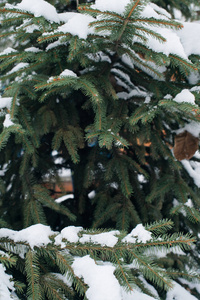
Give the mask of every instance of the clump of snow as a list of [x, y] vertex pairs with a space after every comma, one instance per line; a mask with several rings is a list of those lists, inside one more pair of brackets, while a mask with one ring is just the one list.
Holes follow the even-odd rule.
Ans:
[[5, 273], [5, 268], [1, 263], [0, 266], [0, 299], [10, 300], [14, 299], [11, 296], [10, 290], [13, 291], [14, 291], [14, 282], [11, 282], [12, 278], [12, 276]]
[[183, 29], [179, 31], [177, 31], [177, 34], [180, 38], [182, 44], [184, 48], [185, 53], [189, 56], [189, 55], [194, 54], [200, 55], [200, 39], [198, 38], [200, 30], [200, 24], [196, 22], [183, 22]]
[[54, 6], [47, 2], [43, 0], [36, 0], [32, 1], [28, 0], [21, 0], [23, 1], [19, 3], [15, 6], [7, 4], [6, 7], [14, 8], [29, 12], [33, 14], [34, 14], [35, 17], [40, 17], [42, 16], [51, 22], [61, 23], [60, 22], [59, 17], [57, 12]]
[[[193, 71], [195, 72], [191, 72], [187, 78], [188, 78], [188, 80], [189, 84], [194, 85], [196, 85], [200, 79], [200, 76], [198, 71]], [[193, 88], [195, 92], [195, 87], [194, 87], [189, 90], [192, 91], [193, 91]]]
[[183, 89], [179, 94], [178, 93], [174, 99], [174, 101], [179, 102], [177, 103], [181, 103], [185, 102], [190, 103], [194, 105], [195, 105], [195, 96], [187, 89]]
[[32, 52], [36, 53], [42, 51], [38, 48], [34, 47], [29, 47], [31, 48], [27, 48], [26, 47], [25, 52]]
[[55, 239], [55, 244], [61, 244], [61, 246], [64, 246], [64, 244], [62, 244], [62, 239], [66, 239], [68, 241], [72, 243], [74, 243], [78, 242], [79, 238], [78, 233], [84, 229], [82, 227], [68, 226], [61, 230], [61, 233], [56, 236]]
[[86, 243], [88, 242], [100, 244], [103, 246], [114, 247], [117, 242], [118, 242], [118, 238], [115, 236], [119, 234], [119, 231], [117, 230], [110, 231], [97, 234], [83, 234], [80, 238], [78, 233], [84, 229], [81, 227], [69, 226], [62, 229], [61, 233], [56, 236], [55, 239], [55, 244], [60, 245], [63, 247], [65, 246], [62, 240], [65, 239], [71, 243], [75, 243], [79, 242], [82, 243]]
[[198, 299], [189, 293], [191, 292], [189, 292], [184, 288], [180, 285], [174, 281], [173, 282], [173, 288], [167, 292], [166, 299], [167, 300], [173, 300], [171, 299], [181, 300], [185, 299], [190, 300], [196, 300]]
[[26, 33], [33, 33], [35, 31], [40, 31], [40, 29], [38, 25], [34, 24], [33, 24], [29, 26], [27, 26], [25, 27]]
[[18, 52], [16, 50], [10, 47], [7, 47], [7, 48], [3, 50], [0, 54], [0, 56], [9, 54], [14, 52]]
[[[168, 56], [170, 54], [174, 54], [179, 56], [183, 58], [184, 59], [188, 60], [188, 58], [186, 54], [183, 46], [181, 43], [180, 38], [177, 34], [177, 32], [175, 32], [167, 28], [157, 28], [152, 26], [151, 29], [162, 36], [167, 41], [163, 42], [162, 42], [151, 36], [146, 36], [148, 37], [148, 41], [146, 43], [147, 46], [151, 49], [157, 52], [160, 52]], [[139, 39], [135, 37], [134, 40], [136, 41]]]
[[81, 257], [77, 257], [73, 263], [72, 266], [76, 275], [84, 278], [84, 282], [90, 286], [86, 292], [86, 297], [90, 300], [121, 300], [120, 287], [119, 283], [114, 275], [115, 267], [109, 264], [105, 264], [101, 265], [96, 264], [94, 260], [88, 256]]
[[91, 22], [95, 20], [92, 16], [84, 15], [77, 13], [66, 23], [61, 26], [59, 26], [57, 30], [54, 32], [58, 32], [69, 33], [73, 35], [77, 35], [78, 37], [82, 39], [86, 39], [88, 35], [94, 33], [94, 29], [90, 28], [89, 25]]
[[138, 176], [138, 181], [141, 183], [146, 183], [147, 181], [144, 175], [142, 174], [138, 174], [137, 178]]
[[48, 51], [57, 47], [61, 45], [65, 45], [67, 43], [64, 43], [59, 40], [56, 41], [51, 43], [46, 47], [46, 51]]
[[94, 190], [92, 191], [88, 194], [88, 198], [91, 199], [93, 199], [95, 197], [96, 193]]
[[64, 178], [71, 178], [71, 176], [72, 174], [70, 169], [68, 168], [66, 168], [62, 167], [58, 172], [58, 174], [61, 179]]
[[191, 282], [182, 278], [179, 278], [179, 279], [181, 283], [186, 285], [191, 289], [195, 289], [199, 292], [197, 293], [200, 293], [200, 286], [198, 282]]
[[63, 12], [65, 13], [60, 13], [58, 14], [59, 18], [60, 21], [66, 23], [67, 22], [72, 18], [77, 15], [77, 12]]
[[154, 9], [155, 12], [157, 12], [159, 17], [161, 17], [160, 15], [165, 16], [170, 19], [171, 17], [170, 13], [169, 13], [164, 9], [160, 7], [154, 3], [152, 3], [150, 2], [147, 6], [147, 7], [149, 6]]
[[35, 224], [37, 225], [33, 225], [20, 231], [16, 234], [14, 240], [15, 242], [22, 241], [28, 242], [31, 248], [35, 248], [33, 247], [36, 246], [46, 245], [51, 242], [49, 238], [49, 236], [53, 235], [55, 233], [51, 230], [50, 226], [46, 226], [42, 224]]
[[182, 132], [186, 131], [190, 132], [193, 136], [198, 137], [199, 137], [200, 133], [200, 123], [193, 121], [191, 121], [191, 122], [187, 124], [183, 127], [177, 130], [176, 131], [177, 135], [178, 134]]
[[52, 76], [48, 78], [50, 79], [47, 80], [47, 83], [53, 82], [53, 81], [55, 77]]
[[74, 198], [74, 194], [69, 194], [65, 195], [56, 199], [55, 202], [57, 203], [61, 203], [69, 199], [73, 199]]
[[134, 243], [139, 242], [145, 243], [149, 240], [151, 239], [151, 232], [147, 231], [142, 224], [138, 224], [127, 236], [123, 238], [122, 242]]
[[[150, 4], [144, 7], [143, 11], [141, 12], [141, 16], [145, 18], [150, 18], [152, 17], [156, 19], [167, 19], [167, 20], [171, 17], [169, 13], [166, 12], [166, 10], [160, 8], [155, 4], [151, 3], [153, 4]], [[157, 13], [158, 11], [160, 13]], [[156, 11], [157, 9], [157, 12]]]
[[10, 109], [12, 101], [12, 97], [1, 97], [0, 95], [0, 109], [5, 108]]
[[69, 76], [76, 77], [77, 77], [77, 74], [72, 71], [68, 69], [66, 69], [58, 76], [63, 77]]
[[175, 8], [173, 8], [173, 14], [175, 19], [178, 20], [183, 20], [183, 16], [181, 11]]
[[114, 247], [117, 242], [118, 242], [118, 238], [115, 236], [120, 233], [118, 232], [120, 231], [115, 230], [111, 231], [97, 234], [83, 234], [83, 235], [79, 240], [79, 242], [83, 243], [90, 242], [100, 244], [103, 246]]
[[140, 292], [136, 290], [130, 291], [132, 292], [127, 292], [122, 289], [121, 290], [122, 300], [155, 300], [160, 298], [154, 298], [146, 294]]
[[15, 241], [13, 242], [18, 242], [23, 241], [21, 242], [26, 242], [31, 246], [29, 247], [34, 248], [34, 246], [38, 246], [46, 245], [51, 242], [49, 238], [51, 235], [55, 234], [50, 228], [50, 226], [46, 226], [42, 224], [36, 224], [24, 229], [23, 229], [19, 231], [16, 231], [5, 228], [0, 229], [0, 237], [7, 237], [13, 240]]
[[5, 127], [9, 127], [15, 124], [13, 123], [10, 117], [10, 114], [6, 114], [5, 119], [3, 123], [4, 128]]
[[90, 6], [94, 9], [97, 9], [103, 11], [111, 11], [115, 12], [119, 14], [123, 14], [123, 13], [125, 9], [126, 5], [130, 3], [130, 0], [108, 0], [96, 0], [94, 5]]
[[181, 162], [184, 167], [188, 173], [194, 181], [194, 182], [197, 186], [198, 187], [200, 188], [200, 163], [196, 161], [194, 161], [182, 160]]
[[164, 99], [169, 99], [169, 100], [173, 99], [172, 95], [168, 94], [164, 96]]
[[14, 67], [13, 68], [13, 69], [8, 72], [7, 71], [7, 75], [9, 75], [18, 71], [21, 69], [28, 67], [30, 65], [27, 63], [23, 63], [23, 62], [18, 64]]

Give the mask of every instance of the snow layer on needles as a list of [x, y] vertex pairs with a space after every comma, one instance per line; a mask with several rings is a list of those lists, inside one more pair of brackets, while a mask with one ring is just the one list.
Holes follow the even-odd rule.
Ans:
[[89, 24], [93, 21], [95, 21], [96, 20], [92, 17], [87, 15], [83, 15], [78, 13], [72, 16], [72, 18], [70, 18], [68, 22], [58, 28], [55, 32], [71, 33], [73, 35], [77, 35], [79, 38], [86, 39], [88, 35], [94, 33], [94, 29], [89, 27]]
[[114, 247], [117, 242], [118, 242], [118, 238], [115, 235], [119, 234], [120, 232], [116, 230], [114, 230], [112, 231], [107, 232], [91, 235], [93, 234], [83, 234], [79, 241], [82, 243], [91, 242], [95, 243], [100, 244], [103, 246]]
[[186, 60], [188, 59], [182, 44], [181, 43], [180, 39], [176, 32], [173, 32], [172, 30], [165, 28], [154, 28], [152, 27], [151, 29], [159, 34], [167, 40], [164, 42], [160, 42], [162, 41], [158, 40], [151, 36], [148, 36], [148, 40], [146, 44], [149, 48], [157, 52], [160, 52], [168, 56], [170, 54], [174, 54], [179, 56]]
[[9, 289], [12, 290], [14, 290], [14, 282], [11, 282], [12, 276], [5, 273], [5, 268], [1, 263], [0, 265], [0, 299], [10, 300], [14, 299], [11, 296]]
[[15, 231], [10, 229], [4, 228], [0, 229], [0, 238], [3, 237], [7, 237], [11, 239], [15, 242], [19, 242], [21, 241], [29, 243], [30, 247], [34, 249], [34, 246], [39, 246], [46, 245], [51, 242], [49, 238], [49, 236], [55, 234], [50, 228], [51, 227], [40, 224], [36, 224], [24, 229], [19, 231]]
[[51, 22], [61, 23], [60, 22], [59, 17], [54, 6], [53, 6], [47, 2], [42, 0], [36, 0], [32, 1], [28, 0], [21, 0], [23, 1], [15, 6], [7, 4], [6, 7], [12, 8], [16, 8], [21, 10], [30, 12], [30, 13], [34, 14], [35, 17], [40, 17], [42, 16]]
[[62, 239], [65, 239], [71, 243], [77, 243], [79, 239], [79, 235], [78, 237], [79, 232], [83, 230], [83, 228], [81, 227], [69, 226], [62, 229], [60, 234], [55, 237], [55, 242], [58, 246], [59, 244], [63, 247], [64, 247], [64, 243], [62, 243]]
[[186, 102], [191, 104], [196, 105], [195, 100], [195, 98], [193, 94], [187, 89], [183, 89], [180, 93], [178, 93], [174, 99], [174, 101], [178, 102], [179, 103]]
[[91, 6], [92, 8], [101, 10], [102, 11], [111, 11], [115, 12], [119, 14], [123, 14], [124, 10], [126, 5], [130, 3], [130, 0], [108, 0], [96, 0], [94, 5]]
[[96, 264], [94, 260], [87, 256], [81, 257], [77, 257], [73, 263], [72, 266], [76, 275], [84, 277], [84, 281], [89, 287], [87, 291], [86, 290], [86, 295], [89, 300], [121, 300], [120, 291], [120, 287], [119, 283], [114, 275], [115, 267], [109, 264], [104, 264], [100, 265]]
[[64, 77], [68, 76], [77, 77], [77, 75], [72, 71], [68, 69], [65, 69], [60, 75], [60, 77]]
[[196, 54], [199, 55], [200, 53], [200, 41], [199, 37], [200, 29], [200, 25], [199, 23], [195, 23], [183, 22], [183, 29], [176, 32], [178, 33], [176, 33], [180, 38], [180, 40], [184, 48], [186, 55]]
[[0, 109], [5, 108], [6, 108], [10, 109], [12, 101], [12, 97], [1, 97], [0, 95]]
[[[74, 272], [77, 276], [83, 277], [84, 281], [88, 286], [86, 293], [87, 298], [90, 300], [131, 300], [135, 299], [140, 300], [150, 300], [157, 299], [157, 297], [154, 298], [135, 290], [127, 292], [122, 288], [114, 274], [116, 267], [109, 262], [102, 262], [104, 261], [97, 262], [88, 255], [81, 257], [75, 257], [71, 267], [73, 268]], [[83, 228], [81, 227], [69, 226], [64, 228], [60, 233], [52, 231], [49, 226], [47, 226], [40, 224], [36, 224], [20, 231], [16, 231], [5, 228], [0, 229], [0, 237], [7, 237], [16, 242], [27, 242], [32, 249], [35, 246], [44, 246], [51, 242], [49, 238], [51, 235], [55, 235], [55, 244], [65, 247], [66, 242], [61, 241], [65, 239], [69, 242], [75, 242], [84, 243], [88, 241], [87, 234], [82, 234]], [[144, 228], [142, 224], [139, 224], [124, 239], [125, 242], [135, 243], [136, 242], [146, 242], [151, 239], [151, 233]], [[4, 267], [0, 263], [0, 298], [5, 299], [12, 299], [9, 290], [14, 291], [13, 284], [10, 282], [11, 276], [5, 273]], [[118, 231], [112, 231], [93, 235], [89, 234], [88, 235], [92, 242], [107, 245], [114, 246], [117, 239], [116, 235]], [[190, 295], [186, 290], [176, 283], [174, 283], [174, 288], [167, 293], [167, 300], [175, 299], [180, 300], [185, 299], [192, 300], [197, 300], [194, 296]], [[70, 285], [72, 283], [65, 280], [68, 280], [62, 276], [63, 281]], [[111, 244], [111, 237], [115, 237], [116, 239]]]
[[190, 300], [196, 300], [198, 299], [189, 293], [191, 292], [189, 292], [184, 288], [180, 285], [174, 281], [173, 283], [173, 287], [172, 289], [168, 291], [166, 298], [166, 300], [173, 300], [171, 299], [181, 300], [185, 299]]
[[5, 119], [3, 123], [4, 128], [5, 127], [9, 127], [13, 125], [14, 125], [14, 124], [11, 119], [10, 114], [6, 114]]
[[8, 47], [5, 49], [1, 52], [0, 51], [0, 56], [5, 55], [7, 55], [14, 52], [18, 52], [16, 50], [10, 47]]
[[194, 161], [182, 160], [181, 162], [184, 167], [188, 173], [191, 177], [192, 179], [193, 177], [194, 182], [199, 189], [200, 187], [200, 163], [196, 161]]
[[[23, 1], [15, 6], [14, 5], [6, 4], [8, 8], [18, 9], [32, 13], [36, 17], [42, 16], [51, 22], [55, 22], [57, 23], [64, 22], [55, 32], [71, 33], [73, 35], [77, 35], [79, 38], [86, 39], [88, 35], [94, 33], [94, 28], [89, 27], [90, 23], [96, 19], [91, 16], [73, 12], [58, 14], [54, 6], [43, 0], [37, 0], [33, 1], [27, 0], [21, 0]], [[195, 23], [183, 22], [183, 29], [174, 31], [172, 29], [162, 28], [151, 26], [151, 29], [160, 34], [167, 40], [163, 43], [149, 35], [148, 37], [147, 46], [153, 50], [158, 52], [162, 52], [167, 55], [172, 54], [178, 55], [184, 59], [188, 59], [188, 56], [192, 54], [200, 54], [200, 39], [198, 39], [200, 28], [200, 23]], [[130, 3], [130, 0], [96, 0], [95, 3], [90, 7], [103, 11], [112, 11], [117, 13], [123, 15], [127, 5]], [[163, 9], [152, 3], [148, 3], [141, 11], [141, 17], [146, 18], [152, 17], [156, 19], [170, 20], [170, 15]], [[137, 41], [136, 37], [134, 41]]]
[[142, 300], [150, 300], [157, 299], [152, 297], [135, 290], [126, 292], [122, 287], [120, 287], [119, 283], [114, 275], [115, 267], [108, 263], [104, 263], [98, 264], [88, 255], [83, 257], [77, 257], [73, 263], [72, 266], [76, 275], [84, 277], [84, 282], [88, 284], [89, 287], [86, 293], [87, 298], [90, 300], [135, 300], [133, 299]]
[[144, 243], [151, 239], [151, 232], [147, 231], [142, 224], [138, 224], [131, 232], [131, 233], [126, 236], [122, 241], [131, 243], [140, 242]]

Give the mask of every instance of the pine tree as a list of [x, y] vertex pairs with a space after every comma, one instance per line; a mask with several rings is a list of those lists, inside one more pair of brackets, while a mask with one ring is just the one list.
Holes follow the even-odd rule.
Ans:
[[[9, 287], [9, 295], [18, 299], [84, 299], [92, 300], [90, 281], [76, 265], [84, 261], [90, 265], [96, 262], [96, 267], [113, 266], [115, 280], [129, 291], [137, 287], [142, 292], [154, 298], [166, 299], [172, 284], [181, 284], [200, 300], [200, 292], [189, 282], [200, 278], [199, 269], [199, 187], [198, 172], [200, 161], [198, 150], [200, 128], [199, 89], [200, 47], [184, 50], [184, 31], [191, 25], [199, 27], [199, 23], [184, 23], [173, 18], [174, 8], [179, 9], [189, 19], [194, 15], [192, 10], [198, 1], [189, 1], [193, 6], [188, 6], [188, 1], [152, 1], [143, 0], [103, 1], [49, 1], [37, 0], [32, 4], [27, 0], [17, 3], [12, 1], [0, 8], [2, 19], [1, 31], [2, 45], [9, 42], [0, 54], [0, 62], [2, 94], [0, 98], [0, 194], [0, 227], [9, 229], [0, 229], [0, 271], [13, 278], [15, 284]], [[69, 194], [66, 201], [59, 203], [59, 199], [67, 193], [60, 175], [66, 168], [72, 172], [73, 195]], [[45, 231], [43, 243], [31, 241], [28, 236], [39, 229]], [[103, 243], [97, 238], [104, 234], [117, 240], [114, 244]], [[71, 234], [75, 231], [75, 241], [64, 234], [63, 228], [68, 228]], [[137, 231], [132, 231], [132, 235], [127, 235], [134, 227], [139, 228], [144, 235], [150, 237], [143, 239]], [[149, 283], [158, 290], [154, 294], [148, 287]], [[166, 255], [159, 256], [159, 250], [166, 248]]]

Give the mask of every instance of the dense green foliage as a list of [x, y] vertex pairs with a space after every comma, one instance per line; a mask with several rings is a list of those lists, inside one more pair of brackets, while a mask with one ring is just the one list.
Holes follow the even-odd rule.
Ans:
[[[196, 237], [184, 243], [188, 252], [188, 244], [199, 238], [198, 224], [200, 220], [199, 208], [200, 204], [199, 189], [182, 164], [175, 159], [171, 150], [176, 132], [180, 128], [193, 121], [199, 123], [199, 90], [192, 90], [196, 100], [196, 105], [186, 102], [178, 103], [172, 99], [184, 89], [190, 89], [200, 83], [191, 84], [189, 74], [198, 73], [200, 56], [196, 54], [185, 59], [176, 54], [156, 52], [145, 44], [150, 36], [161, 42], [165, 43], [165, 38], [154, 30], [156, 27], [181, 30], [181, 23], [160, 14], [160, 18], [142, 17], [142, 13], [148, 1], [130, 1], [122, 15], [114, 12], [102, 11], [92, 8], [89, 3], [79, 5], [78, 11], [85, 16], [91, 16], [90, 31], [85, 38], [61, 29], [62, 23], [51, 22], [42, 16], [36, 17], [32, 13], [23, 11], [13, 6], [0, 9], [3, 18], [1, 32], [2, 41], [9, 42], [15, 50], [0, 54], [1, 81], [3, 85], [1, 101], [5, 99], [12, 104], [1, 108], [0, 121], [0, 169], [2, 170], [0, 178], [0, 226], [20, 230], [34, 224], [41, 223], [59, 231], [65, 226], [74, 225], [92, 229], [103, 228], [115, 228], [123, 232], [129, 231], [139, 223], [148, 224], [155, 222], [162, 224], [162, 219], [172, 219], [175, 224], [171, 233], [175, 232], [175, 236], [163, 236], [167, 247], [180, 236], [177, 232], [182, 232], [186, 241], [188, 232]], [[37, 285], [40, 280], [40, 284], [55, 281], [55, 290], [61, 283], [57, 278], [57, 282], [51, 272], [68, 273], [73, 256], [90, 254], [97, 259], [110, 261], [114, 264], [119, 257], [133, 259], [122, 242], [122, 252], [118, 251], [114, 260], [108, 249], [95, 250], [95, 244], [77, 253], [75, 249], [71, 249], [65, 268], [55, 255], [61, 255], [55, 245], [50, 245], [45, 248], [28, 249], [25, 260], [18, 258], [17, 270], [9, 269], [15, 279], [21, 281], [20, 288], [32, 299], [38, 299], [31, 289], [31, 280], [36, 281], [36, 293], [43, 299], [67, 299], [54, 296], [45, 284], [45, 297]], [[165, 271], [173, 269], [177, 271], [167, 271], [172, 278], [182, 274], [188, 274], [188, 279], [199, 275], [190, 276], [187, 269], [192, 266], [197, 269], [199, 265], [198, 242], [195, 249], [187, 257], [171, 253], [157, 264]], [[47, 183], [57, 183], [61, 190], [61, 196], [66, 194], [60, 176], [63, 168], [72, 170], [74, 196], [61, 204], [55, 202], [53, 189], [48, 189]], [[76, 10], [76, 1], [49, 1], [59, 12]], [[1, 239], [0, 249], [18, 254], [19, 250], [11, 250], [22, 245], [14, 245], [13, 241]], [[175, 1], [178, 9], [187, 17], [192, 17], [188, 1]], [[174, 1], [152, 1], [173, 13]], [[151, 272], [144, 270], [143, 275], [157, 285], [159, 281]], [[62, 289], [70, 299], [74, 299], [74, 291], [70, 288]], [[138, 274], [132, 270], [131, 280], [140, 286]], [[78, 292], [83, 293], [77, 278], [72, 276]], [[4, 126], [5, 115], [10, 118], [11, 126]], [[118, 277], [122, 285], [127, 285], [119, 271]], [[36, 277], [40, 274], [41, 278], [34, 279], [31, 274], [34, 265]], [[89, 197], [90, 191], [95, 191], [94, 198]], [[161, 297], [165, 298], [165, 293], [158, 289]], [[192, 206], [187, 205], [188, 200], [192, 201]], [[24, 287], [22, 282], [28, 283], [28, 287]], [[50, 255], [55, 263], [49, 262]], [[194, 157], [194, 161], [199, 161], [199, 157]], [[143, 251], [138, 253], [144, 258]], [[25, 272], [21, 271], [25, 263]], [[159, 230], [156, 237], [163, 232]], [[138, 38], [133, 42], [133, 36]], [[156, 243], [149, 245], [155, 247]]]

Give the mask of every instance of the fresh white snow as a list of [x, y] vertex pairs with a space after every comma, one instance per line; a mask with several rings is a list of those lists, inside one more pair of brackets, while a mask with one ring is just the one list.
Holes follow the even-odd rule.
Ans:
[[199, 36], [200, 28], [200, 24], [198, 23], [183, 22], [183, 29], [176, 32], [176, 33], [180, 38], [180, 40], [184, 48], [184, 50], [187, 56], [192, 55], [190, 54], [195, 54], [199, 55], [200, 53], [200, 41]]
[[84, 229], [82, 227], [68, 226], [61, 230], [60, 234], [57, 235], [55, 239], [55, 243], [58, 244], [64, 245], [62, 243], [62, 239], [65, 239], [71, 243], [76, 243], [80, 240], [79, 239], [78, 233]]
[[[86, 293], [88, 300], [150, 300], [157, 299], [157, 295], [155, 290], [151, 285], [147, 287], [155, 294], [155, 298], [149, 296], [134, 288], [133, 290], [125, 291], [120, 285], [114, 274], [115, 268], [110, 262], [96, 261], [88, 255], [81, 257], [75, 257], [72, 266], [74, 271], [77, 276], [83, 277], [85, 283], [88, 284], [88, 289]], [[36, 224], [22, 230], [16, 231], [5, 228], [0, 229], [0, 237], [7, 237], [16, 242], [20, 242], [20, 241], [28, 243], [32, 249], [36, 246], [38, 247], [46, 245], [53, 242], [49, 238], [50, 236], [54, 236], [55, 244], [64, 248], [67, 243], [84, 243], [89, 242], [101, 244], [103, 246], [114, 247], [118, 239], [117, 237], [118, 231], [113, 231], [97, 234], [85, 234], [82, 227], [69, 226], [64, 228], [60, 233], [52, 231], [48, 225]], [[144, 243], [151, 239], [151, 233], [144, 229], [143, 224], [139, 224], [124, 238], [124, 242], [133, 243], [138, 242], [142, 242]], [[10, 299], [10, 291], [14, 290], [12, 281], [10, 283], [11, 276], [5, 273], [4, 267], [0, 264], [0, 296], [4, 297], [4, 299]], [[167, 292], [167, 300], [172, 300], [174, 296], [178, 300], [188, 299], [191, 300], [197, 300], [195, 297], [190, 295], [188, 291], [187, 291], [175, 282], [173, 289]], [[56, 275], [68, 285], [71, 285], [71, 281], [66, 276], [59, 274]], [[20, 256], [24, 257], [25, 252]], [[3, 255], [1, 251], [0, 255]]]
[[68, 22], [63, 25], [58, 27], [58, 29], [54, 32], [58, 32], [69, 33], [75, 36], [77, 35], [79, 38], [86, 39], [88, 35], [94, 33], [94, 29], [89, 27], [89, 24], [93, 21], [95, 21], [96, 20], [92, 17], [87, 15], [83, 15], [78, 13], [71, 18], [70, 18]]
[[75, 73], [72, 71], [68, 69], [66, 69], [58, 76], [63, 77], [72, 76], [73, 77], [77, 77], [76, 73]]
[[100, 244], [103, 246], [114, 247], [114, 245], [118, 242], [118, 238], [115, 236], [120, 233], [119, 231], [115, 230], [111, 231], [97, 234], [83, 234], [83, 235], [79, 240], [80, 243], [84, 243], [89, 242]]
[[27, 48], [26, 47], [25, 52], [31, 52], [36, 53], [42, 51], [38, 48], [34, 47], [29, 47], [31, 48]]
[[0, 56], [5, 55], [7, 55], [11, 53], [18, 52], [16, 50], [10, 47], [8, 47], [5, 49], [1, 52], [0, 51]]
[[56, 199], [55, 202], [57, 203], [61, 203], [69, 199], [73, 199], [74, 198], [74, 194], [69, 194], [65, 195]]
[[14, 240], [15, 242], [19, 242], [21, 241], [26, 242], [31, 246], [29, 247], [34, 248], [34, 246], [39, 246], [46, 245], [51, 242], [50, 241], [49, 236], [56, 234], [49, 228], [51, 227], [40, 224], [36, 224], [24, 229], [23, 229], [19, 231], [15, 231], [10, 229], [5, 228], [1, 228], [0, 231], [0, 237], [7, 237]]
[[[77, 276], [82, 276], [89, 287], [86, 294], [89, 300], [151, 300], [156, 298], [154, 298], [135, 290], [127, 292], [122, 289], [114, 275], [115, 267], [108, 263], [96, 263], [89, 255], [82, 257], [76, 257], [72, 265]], [[113, 247], [118, 241], [117, 235], [119, 231], [113, 231], [96, 234], [90, 234], [82, 233], [83, 227], [67, 226], [59, 233], [52, 231], [50, 227], [40, 224], [36, 224], [22, 230], [16, 231], [4, 228], [0, 229], [0, 237], [7, 237], [17, 242], [21, 241], [26, 242], [33, 248], [36, 246], [44, 246], [51, 242], [50, 236], [55, 234], [55, 244], [64, 248], [67, 243], [85, 243], [89, 242], [101, 244], [103, 246]], [[69, 33], [82, 39], [86, 39], [88, 35], [94, 33], [94, 27], [89, 26], [91, 22], [95, 21], [95, 18], [77, 13], [68, 12], [59, 14], [51, 4], [43, 0], [24, 0], [15, 5], [5, 4], [9, 8], [16, 8], [34, 14], [35, 17], [43, 17], [51, 23], [61, 24], [55, 32]], [[200, 41], [199, 37], [200, 27], [199, 23], [182, 22], [183, 26], [181, 30], [175, 30], [151, 26], [151, 29], [163, 36], [166, 40], [166, 42], [161, 43], [152, 36], [146, 36], [148, 39], [145, 45], [154, 51], [161, 52], [168, 56], [171, 54], [177, 55], [187, 60], [189, 55], [194, 54], [200, 55]], [[96, 0], [92, 8], [103, 11], [113, 11], [123, 16], [126, 5], [130, 3], [130, 0]], [[145, 229], [142, 224], [138, 224], [123, 240], [123, 242], [132, 243], [140, 242], [145, 243], [151, 239], [151, 233]], [[14, 289], [13, 284], [10, 280], [11, 276], [5, 273], [5, 269], [0, 263], [0, 298], [8, 300], [12, 299], [10, 291]], [[170, 15], [163, 9], [152, 3], [148, 3], [141, 13], [141, 17], [152, 17], [165, 20], [170, 19]], [[190, 300], [197, 300], [189, 292], [178, 284], [174, 282], [173, 289], [167, 292], [167, 300], [181, 300], [185, 299]], [[195, 184], [200, 188], [200, 163], [192, 161], [183, 160], [181, 163], [193, 179]], [[183, 89], [173, 100], [179, 103], [187, 102], [195, 105], [195, 98], [189, 89]], [[198, 138], [200, 133], [200, 123], [192, 122], [179, 129], [176, 133], [186, 130]], [[6, 108], [11, 109], [12, 97], [0, 97], [0, 109]], [[48, 44], [46, 51], [50, 50], [65, 43], [60, 40]], [[28, 63], [18, 63], [8, 74], [15, 72], [28, 66]], [[25, 27], [27, 20], [21, 26], [25, 28], [26, 32], [31, 33], [39, 28], [37, 25], [33, 25]], [[10, 118], [10, 114], [6, 114], [3, 126], [8, 127], [14, 124]], [[66, 69], [60, 75], [60, 77], [71, 76], [77, 76], [73, 71]], [[60, 203], [74, 196], [72, 193], [56, 199], [56, 203]], [[0, 56], [16, 52], [15, 49], [9, 47], [0, 53]], [[133, 90], [126, 97], [137, 95], [145, 95], [145, 91]], [[193, 73], [189, 79], [191, 83], [199, 80], [199, 75]], [[134, 68], [132, 62], [128, 56], [124, 55], [123, 60]], [[40, 51], [39, 48], [32, 47], [26, 49], [26, 51], [36, 53]], [[59, 172], [63, 176], [69, 176], [69, 169], [63, 169]], [[189, 199], [185, 205], [191, 207], [192, 203]], [[161, 253], [157, 252], [157, 256], [164, 256], [167, 252]], [[144, 183], [144, 178], [140, 174], [139, 181]], [[87, 197], [91, 198], [95, 195], [92, 191]], [[180, 13], [176, 10], [176, 15], [180, 20]], [[169, 94], [165, 98], [172, 99]], [[139, 41], [134, 36], [133, 41]], [[116, 188], [116, 182], [111, 185]], [[146, 103], [148, 103], [150, 96], [147, 95], [148, 98]], [[198, 88], [192, 90], [199, 92]], [[164, 72], [165, 68], [160, 71]]]
[[57, 11], [56, 10], [54, 6], [47, 2], [42, 0], [36, 0], [32, 1], [28, 0], [21, 0], [23, 1], [15, 6], [8, 4], [6, 4], [6, 7], [11, 8], [15, 8], [32, 13], [36, 17], [40, 17], [42, 16], [51, 22], [53, 22], [60, 23], [60, 22]]
[[0, 109], [5, 108], [10, 109], [12, 101], [12, 97], [1, 97], [0, 95]]
[[151, 239], [151, 232], [147, 231], [142, 224], [138, 224], [126, 237], [124, 237], [122, 241], [125, 242], [131, 243], [140, 242], [144, 243]]
[[169, 290], [167, 294], [166, 300], [170, 300], [174, 299], [179, 300], [197, 300], [197, 298], [190, 294], [190, 292], [185, 289], [180, 285], [174, 281], [173, 284], [173, 289]]
[[19, 63], [8, 72], [6, 73], [9, 75], [18, 71], [21, 69], [23, 69], [29, 66], [29, 65], [30, 64], [26, 63], [20, 62], [22, 63]]
[[126, 5], [130, 3], [130, 0], [108, 0], [97, 0], [94, 2], [96, 3], [91, 6], [92, 8], [100, 10], [104, 12], [105, 11], [111, 11], [115, 12], [119, 14], [123, 14], [124, 10], [126, 6]]
[[186, 102], [191, 104], [196, 105], [195, 100], [195, 96], [187, 89], [183, 89], [179, 94], [178, 93], [174, 99], [174, 101], [178, 102], [179, 103]]
[[0, 265], [0, 299], [11, 300], [13, 300], [13, 297], [11, 295], [10, 290], [13, 291], [14, 289], [14, 282], [11, 281], [12, 277], [12, 276], [7, 274], [5, 271], [5, 267], [1, 264]]
[[96, 263], [89, 255], [82, 257], [77, 257], [73, 263], [72, 266], [76, 275], [84, 278], [85, 283], [87, 283], [89, 287], [87, 291], [86, 290], [86, 295], [89, 300], [121, 300], [120, 291], [120, 287], [119, 283], [114, 275], [115, 267], [109, 264], [103, 264], [101, 265]]
[[3, 123], [4, 128], [5, 127], [9, 127], [15, 124], [13, 123], [10, 117], [10, 114], [6, 114], [5, 119]]

